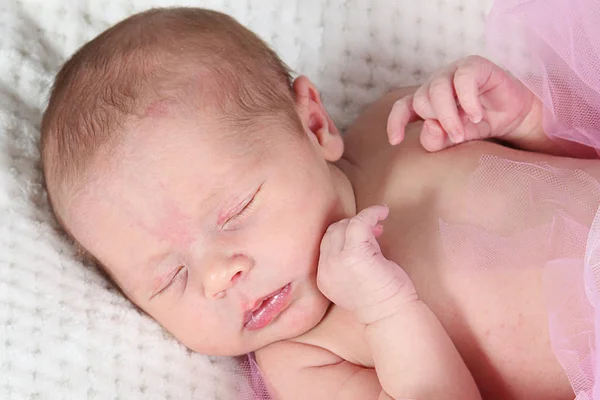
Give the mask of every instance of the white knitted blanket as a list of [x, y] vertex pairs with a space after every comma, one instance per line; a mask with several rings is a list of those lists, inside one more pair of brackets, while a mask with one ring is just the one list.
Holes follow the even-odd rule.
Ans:
[[343, 128], [355, 117], [362, 107], [392, 87], [420, 82], [440, 66], [461, 56], [483, 51], [483, 23], [490, 1], [478, 0], [200, 0], [193, 1], [144, 0], [0, 0], [0, 399], [234, 399], [237, 382], [231, 371], [234, 360], [189, 353], [151, 320], [138, 312], [90, 267], [81, 264], [66, 241], [58, 234], [41, 186], [38, 147], [40, 117], [53, 77], [64, 60], [81, 45], [112, 24], [135, 12], [154, 6], [193, 5], [225, 11], [256, 32], [269, 43], [295, 71], [309, 76], [322, 91], [325, 104], [335, 121]]

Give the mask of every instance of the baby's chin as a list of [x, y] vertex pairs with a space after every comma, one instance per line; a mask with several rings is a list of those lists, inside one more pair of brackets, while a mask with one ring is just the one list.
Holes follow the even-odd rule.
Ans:
[[264, 332], [264, 336], [260, 337], [261, 344], [251, 351], [258, 350], [276, 342], [294, 339], [306, 334], [319, 325], [326, 313], [332, 303], [325, 296], [319, 292], [315, 292], [310, 296], [305, 296], [293, 303], [286, 312], [282, 313], [276, 321], [273, 321], [273, 326]]

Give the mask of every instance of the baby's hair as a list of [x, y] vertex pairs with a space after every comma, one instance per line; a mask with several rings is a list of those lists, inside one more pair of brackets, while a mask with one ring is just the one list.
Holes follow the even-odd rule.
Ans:
[[190, 112], [208, 112], [234, 131], [247, 130], [255, 124], [274, 120], [295, 128], [301, 126], [295, 111], [291, 71], [260, 38], [227, 15], [214, 11], [196, 8], [167, 8], [150, 10], [130, 17], [107, 30], [82, 47], [65, 63], [57, 74], [41, 124], [41, 148], [42, 166], [49, 202], [59, 222], [69, 235], [69, 230], [56, 210], [56, 197], [60, 194], [68, 197], [74, 187], [83, 185], [92, 178], [89, 173], [97, 168], [96, 161], [103, 161], [111, 155], [126, 131], [129, 122], [142, 118], [153, 105], [165, 101], [174, 102]]
[[[150, 10], [130, 17], [107, 30], [78, 50], [63, 66], [56, 77], [41, 125], [41, 149], [44, 178], [51, 178], [61, 185], [83, 174], [100, 150], [115, 144], [124, 133], [128, 118], [143, 116], [146, 109], [154, 102], [167, 99], [178, 101], [193, 108], [206, 107], [210, 112], [219, 111], [222, 120], [233, 125], [247, 127], [264, 117], [286, 119], [297, 127], [299, 123], [294, 110], [292, 80], [289, 69], [261, 39], [230, 17], [219, 12], [195, 8], [168, 8]], [[199, 77], [201, 83], [195, 87], [191, 86], [193, 76]], [[204, 104], [189, 104], [192, 100]]]

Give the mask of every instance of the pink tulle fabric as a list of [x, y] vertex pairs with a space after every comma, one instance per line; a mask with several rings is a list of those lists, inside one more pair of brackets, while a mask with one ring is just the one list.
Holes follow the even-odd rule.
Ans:
[[[594, 256], [600, 261], [600, 254], [595, 254], [595, 246], [600, 246], [593, 236], [600, 236], [600, 216], [596, 217], [600, 196], [600, 182], [582, 170], [557, 168], [544, 163], [518, 162], [484, 154], [480, 159], [479, 166], [470, 178], [465, 191], [464, 208], [471, 211], [458, 222], [440, 220], [440, 233], [446, 261], [468, 273], [514, 269], [537, 268], [543, 271], [543, 290], [548, 313], [548, 321], [552, 348], [569, 379], [578, 399], [600, 399], [591, 395], [595, 380], [595, 359], [596, 339], [595, 330], [596, 318], [594, 305], [596, 284], [585, 276], [596, 268], [588, 259]], [[505, 193], [500, 199], [497, 193]]]
[[240, 400], [270, 400], [272, 399], [267, 388], [255, 359], [254, 354], [247, 354], [241, 361], [236, 372], [240, 377], [242, 382], [239, 391], [239, 396]]
[[[544, 288], [552, 347], [572, 386], [576, 400], [600, 400], [600, 354], [597, 350], [600, 342], [600, 183], [584, 171], [558, 168], [542, 163], [522, 163], [491, 156], [483, 156], [465, 191], [465, 203], [474, 211], [460, 222], [440, 220], [440, 234], [446, 257], [459, 268], [478, 268], [486, 270], [502, 268], [544, 268]], [[568, 143], [575, 143], [595, 149], [595, 155], [600, 155], [600, 0], [496, 0], [487, 20], [487, 41], [494, 60], [508, 69], [523, 82], [544, 102], [543, 121], [545, 132], [575, 156], [581, 156], [579, 146], [571, 147]], [[245, 380], [239, 393], [242, 400], [271, 400], [253, 355], [249, 355], [236, 371]], [[489, 201], [498, 198], [497, 193], [514, 193], [498, 202]], [[497, 209], [476, 207], [483, 202], [496, 204]]]
[[[498, 265], [496, 253], [507, 254], [507, 245], [522, 253], [526, 265], [544, 265], [544, 285], [552, 347], [570, 382], [577, 400], [600, 400], [600, 354], [597, 350], [600, 343], [600, 214], [600, 188], [597, 181], [582, 171], [556, 170], [540, 164], [518, 164], [505, 160], [482, 159], [481, 165], [471, 181], [471, 185], [528, 185], [527, 197], [516, 200], [511, 218], [516, 217], [523, 229], [500, 240], [483, 235], [477, 244], [493, 255], [479, 254], [482, 266], [489, 268]], [[529, 87], [544, 103], [543, 123], [545, 132], [575, 156], [583, 156], [568, 143], [582, 144], [594, 149], [597, 157], [600, 150], [600, 0], [496, 0], [487, 22], [488, 45], [498, 61]], [[456, 252], [465, 251], [455, 244], [474, 237], [471, 231], [460, 236], [460, 229], [475, 229], [471, 227], [445, 226], [442, 222], [441, 227], [446, 248]]]
[[600, 137], [597, 133], [600, 125], [600, 75], [597, 70], [600, 65], [600, 2], [596, 0], [496, 0], [488, 18], [486, 26], [488, 47], [498, 60], [532, 90], [545, 103], [544, 127], [549, 136], [586, 145], [596, 149], [600, 148]]

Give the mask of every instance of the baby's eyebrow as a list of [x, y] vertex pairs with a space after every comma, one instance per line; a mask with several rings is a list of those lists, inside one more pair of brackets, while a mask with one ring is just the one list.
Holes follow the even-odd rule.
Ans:
[[140, 261], [135, 263], [136, 266], [133, 269], [139, 272], [144, 278], [137, 281], [138, 284], [145, 285], [142, 281], [148, 281], [147, 278], [151, 278], [155, 276], [160, 269], [165, 266], [164, 260], [167, 258], [167, 254], [164, 252], [156, 252], [147, 257], [143, 257]]
[[146, 258], [145, 258], [142, 264], [142, 268], [145, 270], [155, 270], [159, 268], [162, 260], [167, 256], [164, 252], [158, 252]]
[[135, 263], [135, 265], [132, 269], [136, 272], [133, 272], [130, 280], [129, 280], [131, 291], [135, 296], [144, 300], [148, 300], [156, 288], [157, 281], [161, 275], [161, 271], [167, 266], [163, 261], [168, 257], [165, 253], [155, 253], [150, 256], [146, 257]]

